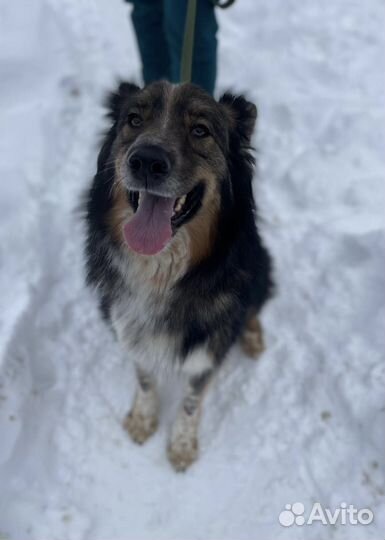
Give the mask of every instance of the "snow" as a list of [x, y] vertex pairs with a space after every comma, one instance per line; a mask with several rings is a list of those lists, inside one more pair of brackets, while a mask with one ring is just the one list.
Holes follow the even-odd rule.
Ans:
[[[126, 3], [97, 0], [32, 0], [28, 3], [2, 2], [0, 6], [0, 84], [1, 107], [0, 263], [0, 537], [11, 540], [190, 540], [311, 539], [381, 540], [385, 529], [384, 482], [384, 253], [385, 33], [385, 8], [382, 0], [341, 0], [337, 2], [282, 0], [241, 0], [220, 15], [220, 65], [218, 90], [246, 91], [259, 107], [258, 147], [260, 172], [256, 186], [264, 238], [274, 256], [278, 292], [262, 315], [268, 349], [257, 363], [247, 360], [236, 346], [208, 396], [201, 428], [201, 460], [183, 475], [172, 472], [165, 455], [166, 439], [175, 405], [165, 381], [162, 392], [164, 411], [159, 431], [142, 449], [131, 443], [120, 424], [131, 402], [135, 384], [132, 366], [97, 315], [94, 296], [83, 285], [82, 225], [76, 210], [80, 195], [94, 174], [97, 147], [104, 124], [101, 98], [118, 76], [138, 80], [140, 69]], [[343, 502], [374, 511], [375, 519], [371, 525], [311, 525], [284, 527], [277, 522], [280, 511], [297, 500], [309, 510], [315, 501], [334, 510]]]

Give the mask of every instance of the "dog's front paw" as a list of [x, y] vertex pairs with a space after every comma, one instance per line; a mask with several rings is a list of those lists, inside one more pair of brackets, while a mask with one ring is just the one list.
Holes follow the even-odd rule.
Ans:
[[123, 427], [127, 430], [132, 440], [138, 444], [143, 444], [150, 436], [154, 434], [158, 426], [158, 420], [156, 416], [150, 415], [144, 415], [136, 411], [131, 411], [126, 417], [123, 423]]
[[191, 438], [180, 438], [171, 441], [168, 447], [167, 452], [168, 458], [175, 471], [180, 472], [184, 471], [193, 463], [197, 460], [199, 453], [198, 441], [196, 437]]

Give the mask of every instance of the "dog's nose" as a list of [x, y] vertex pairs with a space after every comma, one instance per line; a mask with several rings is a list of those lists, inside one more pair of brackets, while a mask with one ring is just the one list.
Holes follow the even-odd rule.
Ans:
[[161, 180], [166, 178], [170, 172], [171, 166], [170, 158], [164, 149], [158, 146], [152, 145], [145, 145], [138, 148], [129, 156], [128, 161], [129, 166], [133, 175], [142, 180], [152, 179], [155, 180]]

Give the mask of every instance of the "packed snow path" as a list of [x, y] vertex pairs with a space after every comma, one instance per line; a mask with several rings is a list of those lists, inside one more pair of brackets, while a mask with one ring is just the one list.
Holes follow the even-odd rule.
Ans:
[[[220, 73], [217, 92], [230, 88], [247, 92], [259, 107], [258, 136], [259, 171], [256, 189], [264, 238], [275, 258], [277, 295], [262, 315], [268, 349], [256, 364], [246, 359], [236, 347], [207, 398], [201, 433], [201, 460], [184, 475], [176, 475], [168, 464], [164, 448], [174, 404], [163, 387], [164, 416], [158, 432], [142, 449], [132, 444], [120, 423], [131, 402], [135, 384], [131, 365], [99, 319], [92, 294], [83, 285], [82, 252], [82, 226], [75, 209], [94, 172], [99, 135], [104, 126], [100, 103], [105, 90], [112, 87], [117, 76], [138, 80], [139, 63], [128, 17], [128, 4], [98, 0], [32, 0], [0, 3], [1, 182], [0, 187], [0, 537], [12, 540], [302, 540], [382, 540], [385, 527], [384, 485], [384, 262], [385, 34], [385, 8], [382, 0], [341, 0], [337, 2], [285, 0], [239, 0], [231, 10], [220, 13]], [[333, 510], [343, 502], [374, 511], [375, 519], [370, 526], [279, 525], [278, 516], [288, 503], [303, 502], [307, 512], [316, 501]]]

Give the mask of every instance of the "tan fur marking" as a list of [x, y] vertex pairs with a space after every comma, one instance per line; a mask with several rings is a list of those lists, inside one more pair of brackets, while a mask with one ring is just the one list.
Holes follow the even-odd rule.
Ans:
[[130, 217], [132, 217], [134, 212], [127, 199], [126, 190], [122, 178], [123, 177], [122, 170], [123, 166], [122, 165], [125, 158], [125, 152], [120, 152], [116, 157], [114, 165], [116, 174], [116, 178], [112, 187], [113, 203], [112, 207], [107, 218], [108, 224], [109, 224], [112, 236], [119, 244], [124, 244], [123, 229], [124, 223], [128, 221]]
[[247, 322], [242, 337], [241, 335], [240, 343], [243, 350], [246, 355], [252, 358], [256, 358], [263, 352], [265, 348], [263, 334], [263, 330], [261, 326], [260, 322], [255, 315], [249, 318]]
[[190, 239], [190, 264], [197, 264], [209, 255], [215, 240], [217, 231], [218, 215], [220, 203], [217, 182], [215, 176], [202, 168], [202, 171], [198, 171], [197, 177], [205, 177], [206, 191], [201, 209], [193, 219], [186, 226]]
[[123, 188], [119, 184], [114, 186], [114, 203], [108, 217], [108, 221], [110, 226], [111, 233], [113, 237], [118, 243], [122, 244], [124, 243], [123, 230], [123, 226], [126, 221], [133, 215], [133, 211], [128, 202]]

